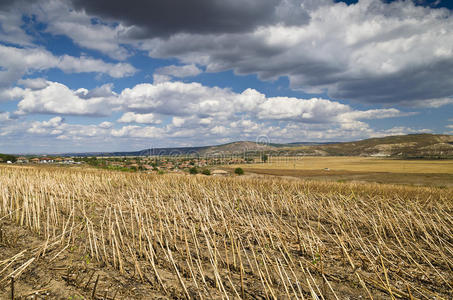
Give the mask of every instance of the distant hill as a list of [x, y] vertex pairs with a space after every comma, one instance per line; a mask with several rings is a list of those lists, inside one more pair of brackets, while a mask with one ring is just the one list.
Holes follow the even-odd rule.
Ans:
[[251, 154], [259, 152], [281, 155], [307, 155], [330, 156], [365, 156], [388, 157], [413, 158], [453, 158], [453, 136], [449, 135], [421, 134], [412, 134], [408, 135], [391, 136], [379, 138], [373, 138], [353, 142], [331, 143], [323, 143], [301, 142], [285, 144], [265, 144], [247, 141], [241, 141], [212, 146], [192, 147], [182, 147], [145, 149], [140, 151], [124, 152], [102, 152], [68, 153], [62, 155], [64, 156], [148, 156], [161, 155], [165, 156], [174, 155], [192, 155], [207, 156]]
[[373, 138], [354, 142], [338, 143], [315, 146], [306, 146], [288, 149], [291, 151], [299, 154], [312, 155], [350, 156], [365, 156], [388, 157], [417, 158], [453, 158], [453, 136], [449, 135], [421, 134], [412, 134], [408, 135], [391, 136], [379, 138]]

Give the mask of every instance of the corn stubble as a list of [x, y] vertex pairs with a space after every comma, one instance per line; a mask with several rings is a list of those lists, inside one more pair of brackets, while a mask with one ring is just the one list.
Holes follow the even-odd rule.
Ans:
[[[68, 251], [76, 251], [79, 255], [88, 257], [97, 267], [112, 270], [112, 277], [127, 278], [129, 286], [125, 285], [116, 292], [116, 299], [145, 299], [159, 295], [164, 298], [229, 299], [363, 299], [453, 299], [453, 246], [452, 189], [445, 189], [369, 184], [310, 182], [283, 179], [223, 178], [190, 176], [133, 174], [98, 170], [59, 168], [22, 168], [0, 167], [0, 222], [11, 222], [42, 239], [40, 246], [29, 249], [17, 249], [15, 256], [5, 257], [0, 253], [0, 287], [6, 290], [10, 278], [20, 281], [34, 264], [43, 259], [49, 265]], [[91, 290], [81, 290], [81, 294], [90, 297]], [[132, 294], [130, 285], [136, 286]]]

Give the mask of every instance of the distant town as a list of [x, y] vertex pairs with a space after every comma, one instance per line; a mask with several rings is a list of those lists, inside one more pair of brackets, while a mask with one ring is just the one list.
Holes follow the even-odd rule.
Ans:
[[0, 157], [0, 163], [24, 165], [28, 164], [39, 165], [87, 165], [106, 169], [122, 171], [130, 171], [150, 173], [155, 172], [160, 173], [164, 172], [197, 174], [198, 173], [209, 175], [222, 175], [228, 173], [221, 170], [212, 170], [214, 166], [226, 165], [247, 164], [266, 161], [268, 156], [248, 158], [238, 157], [221, 157], [205, 158], [185, 156], [157, 156], [119, 157], [67, 157], [35, 156], [30, 157], [22, 156], [18, 157], [10, 156], [6, 159]]

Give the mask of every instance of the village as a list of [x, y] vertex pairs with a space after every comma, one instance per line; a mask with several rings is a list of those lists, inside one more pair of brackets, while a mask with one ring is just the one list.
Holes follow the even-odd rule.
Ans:
[[248, 164], [256, 162], [254, 158], [234, 157], [205, 157], [207, 158], [184, 156], [141, 156], [131, 157], [127, 156], [121, 157], [105, 157], [101, 156], [81, 157], [64, 157], [38, 156], [30, 157], [21, 156], [7, 161], [0, 161], [0, 163], [14, 164], [53, 165], [85, 165], [113, 170], [124, 171], [131, 171], [149, 173], [155, 172], [160, 173], [170, 172], [173, 173], [182, 173], [212, 175], [227, 175], [227, 171], [213, 169], [215, 166], [241, 164]]

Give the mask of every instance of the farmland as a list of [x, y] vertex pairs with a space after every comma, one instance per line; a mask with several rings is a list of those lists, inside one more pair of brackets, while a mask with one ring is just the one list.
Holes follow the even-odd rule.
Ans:
[[282, 178], [227, 177], [223, 178], [169, 174], [162, 175], [79, 168], [0, 166], [0, 299], [8, 299], [13, 277], [16, 298], [35, 294], [42, 299], [180, 299], [283, 299], [452, 299], [453, 292], [453, 189], [431, 187], [293, 180]]
[[358, 181], [384, 183], [392, 183], [427, 186], [436, 186], [440, 187], [447, 186], [453, 187], [453, 160], [409, 160], [367, 157], [346, 157], [342, 156], [330, 157], [275, 157], [269, 156], [268, 161], [264, 163], [247, 164], [228, 166], [231, 169], [238, 167], [243, 168], [246, 172], [256, 174], [290, 177], [296, 177], [306, 179], [334, 181]]

